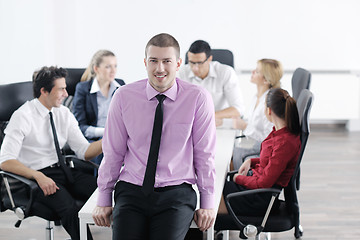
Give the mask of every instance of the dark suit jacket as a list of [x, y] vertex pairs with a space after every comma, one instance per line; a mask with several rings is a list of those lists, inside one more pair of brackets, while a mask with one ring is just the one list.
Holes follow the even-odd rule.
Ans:
[[[97, 98], [96, 93], [90, 94], [91, 86], [93, 82], [93, 78], [91, 80], [83, 82], [79, 82], [76, 86], [75, 94], [73, 100], [73, 112], [79, 124], [81, 131], [85, 134], [86, 129], [90, 126], [97, 126], [98, 111]], [[120, 79], [114, 79], [121, 85], [125, 85], [124, 81]]]

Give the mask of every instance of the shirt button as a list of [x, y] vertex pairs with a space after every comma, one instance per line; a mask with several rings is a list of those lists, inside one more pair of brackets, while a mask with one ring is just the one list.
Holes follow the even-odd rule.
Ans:
[[161, 160], [158, 159], [157, 161], [159, 162]]

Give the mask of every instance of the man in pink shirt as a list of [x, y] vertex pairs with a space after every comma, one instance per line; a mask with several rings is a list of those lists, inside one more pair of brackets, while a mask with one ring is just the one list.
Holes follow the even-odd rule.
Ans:
[[[181, 65], [180, 48], [176, 39], [168, 34], [162, 33], [153, 37], [146, 46], [144, 63], [148, 74], [148, 78], [123, 86], [116, 91], [111, 102], [103, 139], [103, 148], [104, 156], [99, 171], [98, 183], [99, 193], [97, 205], [93, 212], [93, 217], [96, 224], [100, 226], [110, 226], [112, 213], [113, 239], [156, 239], [177, 240], [184, 239], [193, 218], [200, 230], [204, 231], [211, 227], [215, 219], [214, 202], [214, 189], [215, 173], [214, 162], [216, 135], [216, 131], [212, 98], [206, 90], [176, 78], [176, 73]], [[153, 134], [154, 116], [161, 101], [163, 114], [161, 138], [155, 166], [156, 170], [150, 193], [145, 192], [143, 184], [145, 173], [148, 174], [148, 158], [151, 152]], [[195, 211], [197, 201], [195, 192], [192, 188], [191, 184], [197, 184], [200, 195], [200, 208]], [[113, 190], [115, 203], [112, 208], [112, 194]], [[163, 95], [162, 100], [158, 100], [159, 95]]]

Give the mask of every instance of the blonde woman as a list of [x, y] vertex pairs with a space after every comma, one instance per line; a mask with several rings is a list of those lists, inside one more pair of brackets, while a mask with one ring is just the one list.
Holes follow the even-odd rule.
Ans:
[[115, 79], [117, 68], [117, 61], [115, 55], [111, 51], [105, 50], [100, 50], [95, 53], [88, 67], [81, 78], [81, 82], [77, 84], [73, 102], [73, 111], [75, 116], [79, 123], [80, 129], [88, 140], [94, 140], [102, 137], [108, 110], [112, 95], [118, 87], [125, 84], [123, 80], [119, 79]]
[[256, 84], [257, 92], [251, 101], [249, 106], [245, 114], [245, 118], [243, 119], [238, 118], [233, 120], [233, 126], [234, 128], [243, 130], [243, 134], [245, 137], [240, 140], [240, 144], [235, 145], [233, 156], [233, 169], [239, 169], [243, 161], [243, 157], [249, 154], [260, 152], [260, 147], [261, 143], [268, 135], [272, 130], [273, 124], [266, 118], [265, 111], [265, 102], [266, 96], [270, 89], [280, 87], [280, 80], [283, 75], [283, 69], [281, 64], [279, 61], [272, 59], [262, 59], [257, 62], [257, 68], [252, 71], [251, 82]]
[[[119, 79], [115, 79], [117, 68], [117, 61], [113, 52], [106, 50], [99, 50], [94, 55], [88, 67], [81, 78], [81, 82], [76, 85], [76, 88], [73, 101], [73, 112], [79, 124], [81, 130], [85, 137], [90, 141], [94, 141], [102, 138], [104, 131], [105, 124], [111, 99], [115, 91], [121, 86], [125, 84], [123, 80]], [[99, 156], [92, 161], [99, 164], [103, 156]]]

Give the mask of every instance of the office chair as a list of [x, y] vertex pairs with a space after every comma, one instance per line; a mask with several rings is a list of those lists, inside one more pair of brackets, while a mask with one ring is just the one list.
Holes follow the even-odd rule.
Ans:
[[81, 77], [85, 71], [85, 68], [64, 68], [67, 70], [68, 74], [66, 78], [66, 85], [67, 85], [66, 89], [68, 93], [68, 97], [63, 101], [63, 105], [67, 107], [72, 111], [73, 106], [72, 102], [73, 100], [73, 96], [74, 96], [77, 83], [80, 82], [81, 78]]
[[311, 80], [311, 73], [308, 71], [302, 68], [297, 68], [294, 72], [291, 80], [292, 88], [293, 98], [297, 101], [301, 92], [304, 89], [308, 89], [309, 91]]
[[[310, 131], [309, 120], [309, 116], [313, 100], [313, 94], [308, 90], [303, 90], [300, 97], [299, 97], [303, 103], [299, 112], [301, 113], [301, 133], [300, 137], [301, 141], [301, 148], [297, 164], [292, 177], [289, 182], [288, 186], [283, 189], [284, 193], [284, 200], [280, 200], [280, 205], [278, 210], [271, 210], [274, 200], [278, 197], [282, 190], [274, 188], [260, 189], [256, 189], [230, 194], [226, 197], [225, 201], [229, 210], [229, 214], [218, 215], [215, 224], [215, 230], [219, 231], [226, 230], [240, 230], [240, 238], [245, 239], [248, 237], [254, 237], [258, 240], [260, 232], [281, 232], [290, 230], [294, 227], [294, 236], [299, 239], [302, 235], [303, 231], [300, 225], [300, 213], [296, 187], [296, 181], [299, 169]], [[236, 215], [233, 211], [230, 203], [230, 199], [240, 197], [247, 195], [256, 194], [263, 192], [269, 192], [273, 194], [267, 210], [264, 216], [254, 216]], [[233, 175], [234, 171], [228, 174]]]
[[[19, 220], [16, 222], [15, 227], [19, 227], [23, 219], [32, 216], [37, 216], [47, 220], [46, 233], [46, 239], [53, 239], [53, 230], [49, 221], [59, 221], [60, 219], [51, 209], [35, 201], [35, 198], [38, 191], [41, 191], [35, 181], [33, 181], [18, 175], [3, 171], [0, 171], [0, 212], [2, 212], [9, 209], [15, 212]], [[0, 145], [1, 147], [5, 128], [13, 112], [21, 106], [25, 102], [33, 99], [32, 82], [25, 82], [15, 83], [4, 85], [0, 85], [0, 108], [1, 140]], [[81, 160], [73, 158], [73, 156], [66, 156], [66, 159], [81, 161], [87, 163]], [[77, 205], [81, 206], [85, 203], [82, 201], [77, 201]], [[94, 170], [92, 168], [91, 176]]]
[[[213, 57], [213, 61], [217, 61], [224, 64], [228, 65], [234, 68], [234, 58], [233, 54], [230, 50], [224, 49], [213, 49], [212, 48], [211, 53]], [[188, 62], [188, 57], [186, 52], [185, 57], [185, 64], [189, 63]]]

